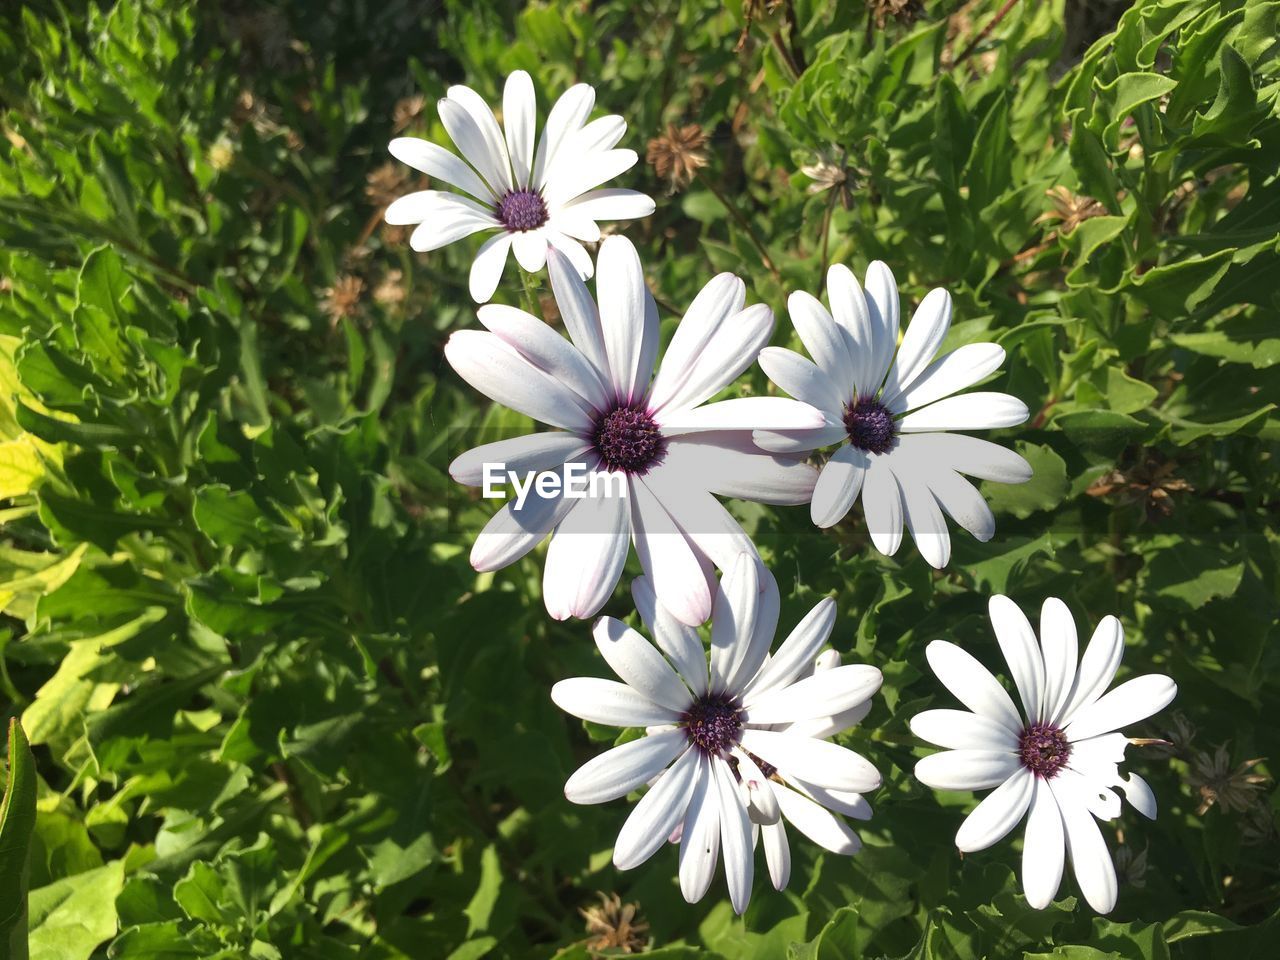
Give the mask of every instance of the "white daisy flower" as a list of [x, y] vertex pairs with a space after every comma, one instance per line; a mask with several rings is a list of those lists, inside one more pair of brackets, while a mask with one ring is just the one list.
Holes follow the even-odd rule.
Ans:
[[1108, 913], [1116, 903], [1117, 881], [1113, 863], [1095, 819], [1111, 820], [1120, 814], [1121, 801], [1112, 788], [1119, 787], [1131, 805], [1150, 820], [1156, 816], [1156, 800], [1148, 784], [1135, 773], [1123, 778], [1117, 768], [1130, 741], [1118, 728], [1151, 716], [1173, 701], [1177, 687], [1169, 677], [1151, 674], [1131, 679], [1105, 694], [1119, 666], [1123, 649], [1123, 628], [1114, 616], [1103, 618], [1078, 664], [1076, 625], [1062, 600], [1047, 598], [1041, 611], [1040, 642], [1023, 612], [1007, 597], [995, 596], [989, 606], [993, 627], [1023, 704], [1024, 716], [1020, 716], [1004, 687], [976, 659], [952, 643], [934, 640], [925, 651], [932, 669], [947, 689], [972, 711], [929, 710], [913, 718], [910, 725], [916, 735], [947, 750], [919, 760], [914, 771], [918, 779], [937, 790], [995, 789], [969, 814], [957, 833], [956, 844], [963, 853], [985, 849], [1003, 838], [1027, 815], [1022, 865], [1022, 886], [1029, 905], [1040, 910], [1052, 901], [1061, 883], [1065, 853], [1069, 853], [1077, 882], [1087, 902], [1099, 913]]
[[699, 634], [660, 606], [646, 577], [633, 582], [633, 595], [642, 618], [662, 653], [635, 631], [613, 618], [602, 618], [593, 629], [597, 646], [622, 682], [580, 677], [555, 684], [551, 699], [569, 714], [597, 723], [648, 728], [645, 736], [607, 751], [579, 768], [565, 784], [566, 798], [578, 804], [604, 803], [650, 784], [622, 827], [612, 859], [620, 870], [643, 864], [679, 830], [679, 878], [686, 901], [698, 901], [709, 888], [721, 847], [731, 902], [738, 913], [745, 911], [753, 882], [753, 818], [780, 828], [765, 837], [771, 872], [785, 884], [787, 851], [779, 820], [782, 815], [825, 846], [851, 848], [848, 827], [808, 798], [828, 796], [852, 797], [877, 788], [882, 780], [873, 765], [859, 754], [822, 738], [833, 719], [856, 713], [883, 683], [879, 669], [861, 664], [836, 667], [801, 678], [832, 630], [836, 607], [830, 598], [819, 601], [770, 658], [780, 601], [773, 578], [753, 554], [740, 553], [717, 589], [711, 632], [710, 666]]
[[869, 533], [878, 551], [892, 556], [901, 544], [904, 520], [924, 558], [937, 569], [947, 565], [951, 547], [943, 511], [982, 542], [994, 536], [994, 517], [980, 494], [961, 474], [1008, 483], [1025, 482], [1033, 472], [1023, 457], [988, 441], [942, 431], [991, 429], [1019, 424], [1027, 420], [1028, 408], [1014, 396], [994, 392], [958, 393], [1000, 368], [1005, 350], [993, 343], [970, 343], [934, 360], [950, 325], [951, 299], [946, 290], [934, 289], [923, 299], [898, 347], [899, 303], [895, 281], [887, 265], [876, 261], [868, 267], [865, 293], [848, 267], [832, 265], [827, 278], [831, 312], [809, 293], [794, 292], [788, 302], [790, 318], [812, 361], [789, 349], [770, 347], [761, 352], [760, 365], [779, 388], [823, 412], [824, 426], [799, 434], [762, 429], [754, 435], [761, 448], [776, 452], [808, 451], [846, 441], [823, 466], [811, 504], [811, 520], [820, 527], [831, 527], [843, 518], [861, 493]]
[[[552, 493], [531, 493], [524, 503], [510, 499], [479, 534], [470, 556], [476, 570], [496, 570], [518, 560], [554, 530], [546, 559], [543, 586], [545, 607], [553, 619], [596, 614], [617, 585], [631, 543], [665, 607], [685, 624], [702, 624], [711, 613], [715, 565], [723, 569], [742, 551], [756, 553], [751, 541], [714, 495], [778, 504], [804, 504], [811, 496], [816, 472], [799, 457], [765, 454], [751, 441], [751, 428], [801, 429], [821, 423], [818, 412], [792, 399], [763, 397], [706, 402], [748, 368], [770, 337], [774, 318], [766, 305], [745, 306], [745, 284], [732, 274], [719, 274], [697, 295], [673, 335], [657, 373], [658, 317], [635, 250], [627, 239], [613, 235], [601, 243], [596, 281], [599, 309], [566, 257], [553, 250], [548, 261], [551, 280], [569, 342], [540, 320], [508, 306], [481, 307], [478, 318], [488, 331], [455, 331], [444, 348], [448, 361], [462, 378], [495, 401], [559, 429], [486, 444], [459, 456], [449, 467], [455, 481], [481, 487], [490, 463], [524, 471], [568, 471], [567, 465], [581, 465], [593, 478], [589, 497], [569, 498], [564, 484]], [[595, 474], [610, 482], [595, 485]]]
[[595, 89], [586, 83], [573, 86], [554, 103], [535, 147], [536, 103], [532, 80], [525, 70], [510, 74], [504, 87], [502, 127], [480, 95], [464, 85], [451, 86], [438, 104], [439, 117], [463, 158], [419, 138], [397, 138], [388, 147], [394, 157], [470, 196], [431, 189], [397, 198], [384, 213], [387, 224], [417, 225], [409, 242], [415, 251], [431, 251], [481, 231], [500, 231], [481, 246], [470, 269], [469, 288], [476, 302], [488, 302], [496, 288], [511, 250], [524, 270], [537, 273], [545, 264], [549, 245], [564, 253], [584, 278], [591, 276], [592, 261], [580, 243], [600, 240], [598, 221], [644, 218], [655, 211], [653, 199], [637, 191], [600, 186], [632, 167], [639, 157], [632, 149], [613, 149], [627, 130], [625, 120], [613, 114], [587, 122], [595, 103]]

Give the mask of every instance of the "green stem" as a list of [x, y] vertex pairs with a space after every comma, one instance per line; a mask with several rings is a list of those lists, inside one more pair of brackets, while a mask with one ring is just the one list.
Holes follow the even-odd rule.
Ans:
[[524, 308], [527, 312], [543, 320], [543, 315], [539, 304], [534, 277], [518, 265], [518, 270], [522, 283], [522, 297]]
[[703, 185], [716, 197], [743, 229], [761, 256], [763, 264], [770, 272], [775, 280], [781, 280], [781, 275], [763, 241], [746, 217], [738, 207], [719, 187], [711, 177], [700, 171], [699, 178]]

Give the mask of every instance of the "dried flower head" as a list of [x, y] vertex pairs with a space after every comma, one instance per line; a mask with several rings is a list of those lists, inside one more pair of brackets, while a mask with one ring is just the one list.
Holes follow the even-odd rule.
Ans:
[[861, 180], [860, 172], [847, 161], [844, 150], [834, 150], [819, 152], [813, 162], [800, 166], [799, 172], [813, 181], [806, 189], [809, 194], [816, 195], [832, 190], [836, 191], [835, 196], [846, 211], [852, 206], [852, 191]]
[[691, 183], [698, 170], [707, 165], [708, 159], [702, 149], [708, 139], [699, 124], [693, 123], [680, 127], [669, 123], [664, 135], [648, 140], [646, 162], [652, 166], [659, 177], [668, 181], [670, 193], [674, 193]]
[[1247, 845], [1255, 846], [1270, 843], [1277, 839], [1277, 827], [1275, 815], [1270, 806], [1264, 803], [1257, 803], [1250, 807], [1244, 814], [1240, 828], [1241, 839]]
[[420, 93], [400, 99], [393, 107], [393, 131], [398, 133], [402, 132], [412, 125], [422, 114], [426, 103], [424, 96]]
[[890, 20], [905, 25], [912, 23], [925, 11], [921, 0], [867, 0], [868, 15], [878, 29], [883, 29]]
[[1196, 813], [1202, 816], [1215, 804], [1230, 812], [1243, 813], [1255, 804], [1259, 787], [1270, 779], [1265, 775], [1249, 771], [1265, 758], [1257, 758], [1245, 761], [1232, 769], [1229, 749], [1225, 743], [1218, 747], [1212, 756], [1203, 751], [1197, 751], [1191, 758], [1188, 779], [1202, 799]]
[[1148, 520], [1154, 520], [1171, 515], [1174, 507], [1173, 494], [1191, 491], [1193, 487], [1189, 482], [1173, 475], [1178, 465], [1175, 461], [1150, 458], [1127, 470], [1112, 470], [1095, 481], [1086, 491], [1090, 496], [1103, 497], [1118, 495], [1128, 502], [1144, 504]]
[[403, 271], [399, 269], [393, 269], [388, 271], [373, 292], [373, 299], [379, 304], [385, 306], [392, 306], [402, 303], [406, 296], [406, 290], [403, 281]]
[[624, 904], [616, 893], [608, 894], [600, 893], [601, 903], [579, 911], [584, 919], [589, 938], [586, 943], [587, 949], [593, 952], [611, 950], [628, 954], [642, 950], [647, 944], [648, 923], [637, 918], [638, 905], [633, 903]]
[[366, 178], [365, 195], [373, 207], [377, 208], [379, 214], [395, 200], [406, 192], [409, 176], [404, 165], [389, 161], [369, 172]]
[[1051, 231], [1051, 235], [1063, 235], [1072, 233], [1086, 220], [1106, 214], [1106, 207], [1096, 199], [1077, 194], [1065, 186], [1059, 185], [1046, 191], [1046, 196], [1050, 199], [1053, 209], [1042, 214], [1035, 223], [1054, 223], [1058, 225]]
[[348, 274], [341, 277], [330, 287], [324, 290], [320, 306], [323, 313], [329, 317], [331, 326], [335, 326], [343, 319], [354, 315], [357, 311], [365, 286], [364, 281], [358, 276]]
[[1132, 845], [1123, 844], [1117, 848], [1114, 859], [1114, 864], [1118, 882], [1140, 889], [1145, 888], [1145, 877], [1149, 869], [1148, 856], [1148, 847], [1138, 852]]

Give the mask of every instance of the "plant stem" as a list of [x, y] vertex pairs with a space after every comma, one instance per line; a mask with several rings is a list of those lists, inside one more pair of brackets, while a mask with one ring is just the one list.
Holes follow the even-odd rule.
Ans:
[[819, 279], [819, 297], [825, 289], [826, 277], [829, 265], [829, 244], [831, 221], [837, 198], [837, 191], [833, 189], [829, 191], [830, 195], [824, 214], [820, 230], [821, 234], [821, 263]]
[[744, 230], [760, 254], [764, 265], [770, 272], [775, 280], [781, 280], [781, 275], [763, 241], [746, 217], [733, 201], [721, 190], [711, 177], [700, 171], [699, 179], [721, 203]]
[[524, 307], [527, 312], [540, 319], [544, 319], [536, 292], [535, 282], [533, 276], [517, 265], [522, 282], [522, 296]]
[[951, 65], [952, 70], [975, 52], [976, 49], [988, 36], [994, 29], [1011, 11], [1013, 7], [1017, 4], [1018, 0], [1007, 0], [1001, 8], [973, 39]]

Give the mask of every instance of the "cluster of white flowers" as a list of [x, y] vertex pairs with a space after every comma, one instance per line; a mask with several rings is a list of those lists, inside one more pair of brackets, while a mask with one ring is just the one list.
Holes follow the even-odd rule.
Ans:
[[[827, 275], [829, 309], [805, 291], [789, 297], [789, 319], [810, 357], [768, 344], [775, 326], [769, 306], [746, 304], [746, 283], [728, 272], [711, 279], [688, 307], [659, 362], [658, 313], [635, 248], [621, 235], [603, 239], [594, 264], [582, 244], [602, 240], [598, 221], [641, 218], [655, 211], [649, 196], [603, 185], [636, 163], [634, 151], [616, 148], [627, 127], [617, 115], [590, 120], [596, 93], [582, 83], [557, 99], [537, 136], [534, 86], [520, 70], [505, 82], [502, 125], [482, 98], [466, 86], [452, 86], [439, 104], [440, 119], [462, 157], [421, 139], [393, 140], [392, 155], [467, 195], [425, 189], [390, 204], [387, 222], [416, 225], [410, 243], [425, 252], [483, 231], [498, 231], [479, 248], [470, 271], [470, 291], [478, 303], [491, 299], [510, 251], [528, 273], [546, 268], [567, 339], [529, 312], [492, 304], [477, 311], [484, 329], [452, 334], [444, 353], [457, 374], [485, 396], [554, 429], [486, 444], [456, 457], [449, 470], [457, 482], [482, 487], [492, 464], [564, 478], [577, 468], [606, 481], [584, 497], [562, 482], [543, 485], [500, 508], [477, 538], [470, 556], [476, 570], [497, 570], [523, 557], [549, 536], [542, 587], [546, 610], [556, 619], [593, 617], [614, 593], [632, 545], [645, 574], [631, 583], [635, 605], [656, 646], [611, 616], [594, 625], [596, 645], [621, 682], [580, 677], [557, 683], [551, 697], [562, 709], [585, 720], [645, 731], [582, 766], [566, 783], [566, 796], [576, 803], [603, 803], [647, 787], [616, 839], [613, 862], [625, 870], [678, 842], [680, 890], [691, 903], [708, 891], [721, 850], [732, 906], [745, 911], [752, 884], [755, 845], [762, 840], [771, 883], [781, 890], [790, 878], [790, 847], [784, 821], [825, 850], [852, 855], [861, 843], [844, 817], [865, 821], [881, 777], [870, 761], [829, 739], [866, 718], [883, 676], [826, 648], [837, 616], [833, 600], [822, 600], [770, 655], [780, 608], [778, 588], [751, 541], [717, 497], [808, 507], [814, 525], [837, 525], [860, 496], [871, 542], [886, 556], [899, 550], [904, 526], [930, 566], [946, 567], [952, 547], [944, 514], [982, 542], [996, 533], [991, 509], [966, 476], [1010, 484], [1031, 479], [1030, 464], [1011, 450], [962, 432], [1021, 425], [1029, 409], [1008, 393], [965, 391], [998, 371], [1006, 354], [996, 343], [970, 343], [938, 356], [951, 324], [951, 298], [944, 289], [930, 291], [902, 332], [897, 284], [885, 263], [871, 262], [863, 283], [838, 264]], [[1087, 903], [1104, 914], [1116, 903], [1116, 874], [1097, 822], [1120, 814], [1116, 786], [1142, 814], [1155, 817], [1155, 798], [1143, 779], [1117, 771], [1129, 739], [1115, 730], [1164, 708], [1177, 691], [1169, 677], [1142, 676], [1105, 693], [1119, 667], [1124, 635], [1115, 617], [1104, 618], [1079, 662], [1075, 624], [1061, 600], [1045, 601], [1039, 639], [1011, 600], [994, 597], [990, 616], [1025, 711], [1020, 716], [1005, 688], [965, 650], [942, 640], [925, 652], [941, 683], [973, 712], [930, 709], [911, 720], [917, 737], [947, 749], [919, 761], [915, 776], [939, 791], [995, 788], [960, 825], [956, 845], [968, 853], [994, 844], [1028, 816], [1021, 880], [1029, 904], [1044, 908], [1057, 892], [1067, 852]], [[712, 400], [757, 361], [772, 382], [789, 396]], [[819, 470], [808, 462], [815, 451], [835, 446]], [[710, 653], [697, 629], [710, 618]]]

